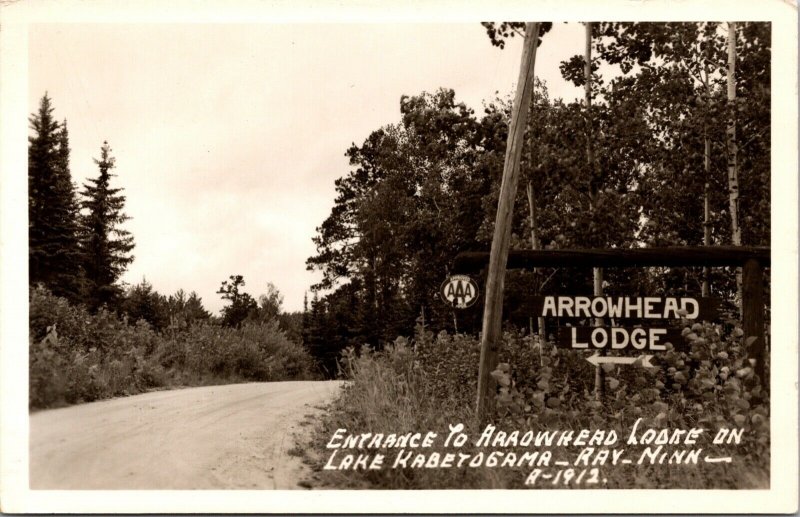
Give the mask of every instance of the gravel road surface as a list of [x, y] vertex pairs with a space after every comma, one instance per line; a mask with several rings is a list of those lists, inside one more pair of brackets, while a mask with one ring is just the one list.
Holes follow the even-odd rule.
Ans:
[[30, 489], [296, 489], [303, 467], [299, 459], [286, 453], [295, 445], [295, 434], [309, 434], [309, 427], [299, 425], [306, 415], [320, 414], [319, 408], [334, 398], [341, 384], [336, 381], [296, 381], [292, 382], [257, 383], [202, 387], [158, 392], [33, 413], [30, 418]]

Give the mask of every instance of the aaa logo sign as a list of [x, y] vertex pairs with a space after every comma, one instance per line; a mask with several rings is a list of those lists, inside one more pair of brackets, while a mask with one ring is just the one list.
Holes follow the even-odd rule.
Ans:
[[472, 306], [477, 299], [478, 295], [478, 289], [477, 285], [472, 279], [465, 275], [454, 275], [444, 282], [441, 287], [440, 292], [442, 299], [449, 305], [456, 308], [462, 309]]

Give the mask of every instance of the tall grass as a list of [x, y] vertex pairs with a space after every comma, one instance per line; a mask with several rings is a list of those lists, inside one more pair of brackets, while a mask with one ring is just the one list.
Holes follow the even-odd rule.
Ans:
[[368, 432], [384, 434], [433, 431], [446, 433], [449, 424], [470, 421], [470, 411], [460, 398], [465, 392], [453, 393], [445, 398], [432, 396], [431, 385], [425, 381], [425, 372], [419, 368], [414, 352], [405, 340], [400, 339], [379, 353], [364, 348], [358, 356], [352, 348], [345, 350], [341, 363], [348, 382], [343, 389], [342, 395], [333, 405], [317, 430], [314, 443], [305, 451], [318, 454], [312, 458], [318, 479], [328, 486], [344, 488], [464, 488], [485, 486], [488, 474], [466, 470], [438, 471], [424, 469], [402, 470], [374, 470], [357, 472], [320, 470], [327, 459], [325, 445], [336, 430], [343, 428], [354, 433]]

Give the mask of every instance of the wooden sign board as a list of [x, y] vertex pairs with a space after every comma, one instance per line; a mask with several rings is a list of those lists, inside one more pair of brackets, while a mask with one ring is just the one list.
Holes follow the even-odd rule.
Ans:
[[558, 347], [574, 349], [649, 352], [665, 351], [667, 342], [677, 349], [684, 347], [684, 340], [680, 330], [668, 328], [616, 327], [560, 327], [558, 331], [556, 343]]
[[[717, 318], [718, 300], [709, 298], [677, 297], [597, 296], [555, 296], [537, 296], [532, 298], [532, 310], [537, 316], [570, 319], [590, 319], [599, 318], [610, 319], [614, 323], [620, 320], [675, 320], [683, 318], [691, 320], [712, 320]], [[605, 327], [559, 327], [556, 346], [573, 349], [649, 352], [666, 351], [668, 342], [675, 348], [683, 348], [685, 343], [680, 330], [670, 328], [609, 326]]]
[[717, 318], [718, 300], [710, 298], [678, 297], [643, 297], [621, 296], [535, 296], [531, 298], [533, 312], [536, 316], [564, 318], [601, 318], [624, 319], [683, 319], [712, 321]]

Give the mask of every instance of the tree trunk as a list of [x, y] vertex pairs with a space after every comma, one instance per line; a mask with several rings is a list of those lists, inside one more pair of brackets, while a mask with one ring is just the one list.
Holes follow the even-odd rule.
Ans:
[[[704, 218], [703, 227], [704, 231], [703, 244], [709, 247], [711, 234], [710, 227], [710, 206], [709, 202], [710, 186], [709, 182], [710, 172], [710, 139], [706, 131], [704, 138], [704, 170], [705, 174], [704, 191]], [[707, 267], [703, 267], [703, 280], [701, 293], [703, 297], [710, 297], [710, 269]]]
[[[703, 241], [704, 246], [710, 246], [711, 242], [710, 201], [710, 182], [711, 174], [710, 165], [711, 143], [709, 132], [709, 113], [711, 106], [711, 88], [708, 63], [706, 59], [704, 66], [705, 76], [704, 82], [706, 103], [706, 111], [704, 115], [704, 202]], [[703, 271], [703, 280], [701, 293], [703, 297], [710, 297], [710, 268], [704, 266]], [[708, 46], [712, 45], [709, 41]]]
[[[736, 82], [735, 78], [736, 58], [736, 26], [735, 22], [728, 22], [728, 59], [727, 82], [727, 95], [729, 114], [727, 129], [727, 148], [729, 208], [731, 223], [731, 233], [732, 245], [741, 246], [741, 229], [739, 223], [739, 191], [736, 132]], [[742, 281], [741, 271], [740, 267], [737, 271], [737, 292], [741, 307]]]
[[531, 245], [532, 249], [536, 250], [540, 249], [540, 242], [536, 232], [536, 215], [534, 195], [532, 181], [529, 180], [527, 186], [527, 194], [529, 205], [530, 230], [531, 232]]

